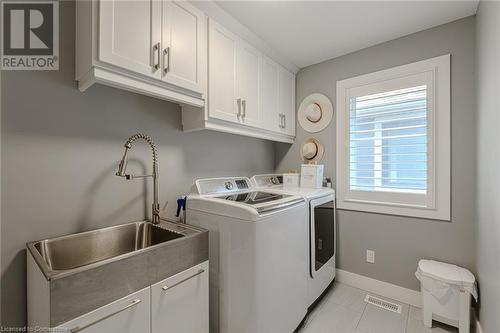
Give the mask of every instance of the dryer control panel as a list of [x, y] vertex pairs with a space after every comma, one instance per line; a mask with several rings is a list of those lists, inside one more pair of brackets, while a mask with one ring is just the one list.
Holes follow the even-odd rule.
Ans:
[[252, 177], [253, 184], [258, 187], [270, 187], [283, 185], [283, 175], [281, 174], [268, 174], [266, 175], [256, 175]]

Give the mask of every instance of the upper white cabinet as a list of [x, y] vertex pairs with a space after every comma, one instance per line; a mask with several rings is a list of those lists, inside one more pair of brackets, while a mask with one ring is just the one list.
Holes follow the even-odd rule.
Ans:
[[204, 14], [198, 9], [186, 2], [182, 1], [177, 2], [163, 1], [162, 49], [162, 78], [165, 82], [201, 93], [205, 92], [207, 67], [206, 40], [206, 19]]
[[295, 136], [295, 75], [291, 73], [285, 69], [281, 67], [279, 71], [279, 89], [278, 98], [279, 108], [278, 106], [279, 114], [279, 126], [282, 132], [286, 134], [291, 136]]
[[148, 95], [198, 107], [205, 106], [206, 92], [207, 51], [206, 44], [206, 16], [195, 7], [185, 1], [149, 0], [95, 0], [91, 1], [77, 1], [76, 58], [76, 78], [79, 83], [79, 89], [83, 91], [96, 82]]
[[209, 26], [209, 116], [215, 118], [229, 122], [240, 123], [253, 126], [260, 126], [262, 122], [260, 101], [261, 69], [261, 62], [262, 56], [259, 51], [211, 19]]
[[295, 76], [283, 67], [266, 56], [259, 50], [243, 39], [212, 19], [209, 19], [208, 40], [208, 105], [203, 113], [196, 112], [193, 108], [183, 105], [182, 112], [183, 129], [186, 131], [208, 129], [290, 143], [295, 140]]
[[76, 78], [80, 90], [84, 91], [94, 84], [99, 83], [179, 103], [182, 107], [183, 130], [193, 130], [208, 129], [290, 143], [295, 140], [295, 75], [268, 57], [259, 49], [236, 33], [206, 15], [207, 8], [202, 5], [185, 1], [157, 0], [91, 0], [76, 2]]
[[238, 74], [239, 82], [240, 114], [240, 121], [247, 125], [258, 127], [262, 125], [261, 88], [262, 58], [262, 54], [256, 49], [244, 41], [240, 40], [238, 62], [239, 73]]
[[209, 23], [209, 76], [208, 80], [209, 84], [209, 106], [208, 108], [210, 117], [216, 118], [230, 122], [239, 122], [239, 117], [241, 113], [241, 101], [237, 99], [239, 94], [238, 79], [238, 67], [237, 60], [239, 40], [238, 37], [211, 19]]
[[99, 2], [99, 32], [100, 30], [98, 53], [99, 60], [136, 73], [159, 79], [161, 74], [159, 62], [161, 33], [161, 11], [162, 5], [161, 1], [151, 0], [129, 1], [106, 0]]
[[263, 125], [267, 130], [274, 131], [293, 137], [295, 136], [295, 75], [291, 73], [271, 59], [264, 56], [262, 70], [262, 103]]
[[272, 60], [264, 56], [263, 62], [262, 81], [262, 102], [263, 124], [265, 128], [271, 131], [281, 131], [282, 118], [279, 109], [279, 95], [280, 87], [279, 83], [280, 71], [280, 66]]

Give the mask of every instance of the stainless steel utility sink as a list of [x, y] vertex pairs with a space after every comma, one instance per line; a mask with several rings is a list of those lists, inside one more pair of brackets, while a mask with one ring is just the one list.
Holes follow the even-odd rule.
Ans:
[[151, 246], [179, 238], [185, 235], [165, 229], [147, 222], [138, 222], [98, 230], [51, 239], [42, 240], [35, 243], [34, 246], [51, 270], [68, 270], [118, 256]]
[[142, 221], [104, 228], [86, 232], [32, 242], [27, 244], [35, 259], [46, 276], [52, 276], [57, 273], [66, 272], [98, 263], [120, 258], [154, 246], [180, 238], [198, 231], [184, 225], [165, 222], [156, 225], [146, 221]]
[[130, 223], [59, 237], [27, 243], [28, 252], [27, 256], [28, 286], [28, 294], [35, 298], [40, 296], [39, 289], [49, 294], [50, 325], [54, 327], [165, 279], [202, 262], [208, 260], [208, 231], [191, 225], [173, 223], [161, 218], [159, 224], [143, 221]]

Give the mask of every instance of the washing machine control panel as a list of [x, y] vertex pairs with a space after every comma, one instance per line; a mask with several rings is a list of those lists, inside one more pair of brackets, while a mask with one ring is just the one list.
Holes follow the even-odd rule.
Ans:
[[237, 185], [238, 189], [243, 190], [247, 189], [249, 188], [249, 184], [248, 184], [247, 180], [243, 179], [239, 179], [235, 181], [236, 185]]
[[233, 177], [231, 178], [224, 178], [202, 179], [196, 181], [195, 183], [198, 194], [222, 194], [238, 192], [249, 190], [252, 188], [251, 183], [249, 179], [244, 177]]

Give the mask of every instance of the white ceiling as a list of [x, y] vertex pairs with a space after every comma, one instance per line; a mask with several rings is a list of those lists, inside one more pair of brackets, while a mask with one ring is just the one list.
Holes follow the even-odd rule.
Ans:
[[217, 4], [296, 65], [301, 68], [400, 37], [475, 14], [479, 1], [406, 1], [218, 1]]

